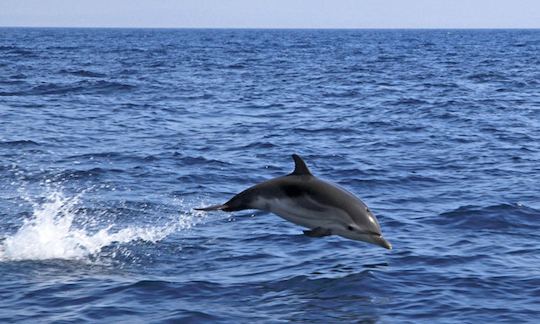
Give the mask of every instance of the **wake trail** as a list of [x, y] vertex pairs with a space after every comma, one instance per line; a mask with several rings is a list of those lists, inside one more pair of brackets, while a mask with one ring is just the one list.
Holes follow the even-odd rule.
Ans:
[[51, 259], [80, 260], [88, 259], [92, 256], [98, 255], [101, 250], [112, 245], [119, 245], [137, 241], [141, 241], [155, 243], [160, 241], [175, 232], [191, 228], [202, 220], [201, 213], [184, 213], [164, 224], [153, 226], [129, 225], [117, 230], [116, 224], [110, 224], [97, 230], [92, 230], [87, 227], [88, 219], [81, 222], [75, 222], [76, 217], [82, 217], [78, 211], [82, 194], [67, 198], [60, 190], [49, 193], [42, 204], [32, 203], [33, 209], [31, 217], [25, 219], [22, 225], [14, 234], [6, 236], [0, 239], [0, 261], [43, 260]]

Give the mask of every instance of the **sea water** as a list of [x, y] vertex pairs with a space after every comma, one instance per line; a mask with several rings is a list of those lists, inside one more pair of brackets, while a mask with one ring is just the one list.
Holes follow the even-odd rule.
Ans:
[[[1, 28], [0, 37], [0, 321], [5, 322], [279, 322], [398, 322], [536, 322], [540, 316], [540, 32], [536, 30], [162, 30], [140, 29], [33, 29]], [[315, 175], [335, 183], [358, 195], [379, 219], [385, 237], [393, 244], [393, 250], [337, 237], [312, 238], [302, 235], [302, 228], [271, 214], [253, 211], [201, 213], [192, 208], [222, 202], [255, 183], [293, 171], [292, 153], [301, 154]]]

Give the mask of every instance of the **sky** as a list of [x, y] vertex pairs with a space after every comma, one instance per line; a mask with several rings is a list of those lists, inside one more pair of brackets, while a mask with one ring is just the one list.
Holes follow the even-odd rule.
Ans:
[[0, 26], [65, 27], [136, 27], [191, 28], [540, 28], [540, 0], [58, 0], [0, 0]]

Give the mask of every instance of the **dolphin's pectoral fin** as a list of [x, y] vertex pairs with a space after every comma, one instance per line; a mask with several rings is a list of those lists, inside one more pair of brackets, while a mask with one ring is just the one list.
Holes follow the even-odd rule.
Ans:
[[330, 229], [326, 229], [321, 227], [317, 227], [311, 230], [305, 230], [303, 231], [304, 235], [311, 237], [321, 237], [333, 235]]

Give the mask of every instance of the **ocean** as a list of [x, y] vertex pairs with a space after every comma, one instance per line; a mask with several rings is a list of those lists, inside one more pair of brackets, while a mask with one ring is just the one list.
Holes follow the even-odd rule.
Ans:
[[[314, 323], [421, 323], [536, 322], [540, 317], [540, 30], [253, 30], [0, 28], [0, 322], [112, 323], [289, 322]], [[292, 153], [300, 154], [316, 176], [339, 185], [360, 197], [377, 217], [392, 250], [335, 236], [313, 239], [302, 234], [303, 229], [274, 215], [255, 211], [204, 213], [192, 208], [222, 203], [248, 186], [293, 171]]]

